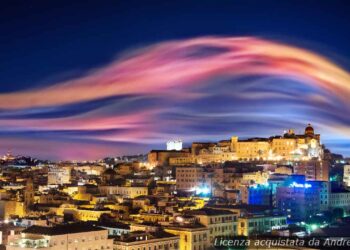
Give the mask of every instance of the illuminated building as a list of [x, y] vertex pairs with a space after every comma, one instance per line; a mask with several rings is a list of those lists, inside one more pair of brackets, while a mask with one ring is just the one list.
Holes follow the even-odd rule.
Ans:
[[350, 165], [346, 165], [344, 166], [343, 177], [343, 182], [344, 186], [349, 187], [350, 187]]
[[75, 206], [77, 205], [66, 204], [62, 204], [56, 211], [56, 215], [60, 216], [69, 215], [70, 215], [75, 219], [79, 221], [98, 221], [100, 217], [104, 214], [111, 214], [111, 210], [107, 209], [103, 209], [91, 208], [91, 209]]
[[216, 188], [223, 184], [224, 177], [224, 173], [222, 168], [205, 168], [197, 166], [187, 167], [176, 167], [176, 186], [177, 190], [186, 191], [192, 192], [198, 195], [210, 195], [214, 193]]
[[245, 181], [249, 181], [248, 183], [260, 184], [264, 184], [263, 185], [267, 183], [269, 177], [269, 173], [261, 171], [255, 171], [257, 172], [253, 172], [243, 173], [242, 180]]
[[160, 249], [175, 250], [179, 249], [179, 236], [169, 233], [162, 231], [149, 232], [141, 231], [134, 231], [127, 234], [121, 236], [114, 239], [114, 248], [112, 249], [119, 250], [154, 249]]
[[168, 151], [173, 150], [179, 151], [182, 150], [182, 141], [180, 140], [171, 140], [167, 142], [167, 149]]
[[232, 137], [231, 143], [232, 143], [231, 147], [236, 150], [236, 155], [237, 159], [248, 160], [267, 160], [269, 155], [270, 147], [270, 142], [265, 138], [255, 138], [244, 140], [240, 140], [239, 141], [237, 137]]
[[248, 215], [246, 216], [240, 217], [239, 216], [237, 226], [238, 224], [238, 235], [249, 236], [249, 235], [260, 234], [270, 232], [274, 229], [279, 229], [288, 227], [287, 226], [287, 220], [286, 216], [280, 215]]
[[22, 231], [20, 235], [10, 236], [6, 249], [10, 250], [29, 249], [62, 250], [62, 249], [73, 250], [100, 249], [113, 249], [113, 240], [108, 238], [108, 230], [101, 228], [88, 225], [86, 224], [79, 223], [75, 224], [70, 224], [51, 227], [35, 226], [30, 227]]
[[[179, 248], [177, 249], [186, 250], [191, 250], [195, 249], [200, 250], [204, 250], [208, 248], [209, 246], [209, 242], [208, 240], [209, 232], [208, 228], [200, 224], [193, 223], [189, 224], [187, 224], [180, 222], [180, 223], [175, 225], [167, 226], [164, 229], [165, 231], [175, 235], [178, 235], [180, 237]], [[181, 216], [179, 219], [180, 220]]]
[[103, 173], [104, 169], [104, 167], [99, 165], [73, 165], [73, 169], [77, 171], [86, 173], [88, 175], [101, 175]]
[[268, 138], [255, 138], [244, 140], [238, 140], [238, 137], [231, 137], [231, 150], [237, 153], [237, 159], [248, 160], [308, 160], [315, 157], [317, 158], [322, 156], [323, 151], [320, 142], [320, 135], [314, 133], [314, 130], [309, 123], [305, 130], [304, 134], [296, 135], [293, 130], [290, 130], [282, 136], [276, 136]]
[[[276, 204], [278, 208], [282, 213], [287, 215], [289, 219], [296, 220], [302, 220], [321, 211], [321, 202], [325, 201], [321, 198], [320, 194], [323, 194], [323, 186], [316, 183], [310, 182], [301, 182], [292, 181], [287, 185], [277, 187], [276, 200]], [[325, 193], [326, 197], [322, 197], [322, 198], [327, 199], [327, 204], [322, 204], [327, 206], [328, 202], [328, 193]]]
[[132, 219], [133, 217], [135, 221], [143, 223], [143, 222], [154, 223], [158, 223], [162, 224], [163, 222], [168, 223], [170, 220], [170, 216], [169, 214], [159, 213], [153, 213], [155, 212], [149, 213], [143, 213], [143, 212], [139, 214], [134, 215], [136, 216], [131, 216]]
[[182, 151], [173, 150], [167, 151], [169, 150], [152, 150], [148, 155], [148, 163], [152, 166], [159, 166], [157, 165], [164, 166], [169, 165], [169, 159], [172, 158], [189, 158], [191, 155], [189, 151], [190, 150], [180, 150]]
[[284, 215], [282, 215], [269, 206], [253, 205], [242, 204], [238, 205], [218, 205], [208, 206], [211, 208], [219, 210], [228, 210], [238, 215], [237, 218], [237, 235], [247, 236], [257, 234], [261, 234], [265, 233], [270, 232], [274, 229], [279, 229], [287, 227], [287, 217]]
[[222, 236], [232, 236], [237, 235], [237, 214], [234, 213], [228, 210], [220, 210], [209, 208], [201, 208], [203, 209], [189, 211], [185, 213], [191, 215], [197, 218], [200, 223], [205, 226], [209, 229], [209, 244], [213, 247], [215, 237]]
[[48, 171], [48, 185], [61, 185], [68, 184], [70, 183], [71, 173], [71, 168], [69, 167], [50, 166], [49, 166]]
[[86, 188], [87, 190], [86, 186], [78, 186], [78, 190], [77, 193], [72, 196], [73, 199], [79, 201], [91, 201], [92, 199], [92, 194], [88, 193], [87, 194]]
[[196, 167], [195, 166], [191, 167], [177, 167], [176, 170], [176, 184], [177, 190], [193, 190], [197, 188], [198, 187], [202, 186], [204, 169], [200, 167]]
[[144, 195], [148, 195], [148, 187], [130, 186], [98, 186], [98, 188], [101, 194], [106, 195], [119, 195], [126, 198], [134, 198], [138, 196]]
[[248, 188], [248, 200], [247, 204], [258, 205], [272, 206], [272, 191], [270, 186], [268, 185], [254, 185]]
[[217, 143], [206, 143], [196, 142], [192, 143], [191, 149], [192, 157], [192, 163], [204, 164], [215, 163], [219, 163], [227, 161], [232, 161], [236, 159], [236, 154], [230, 150], [230, 145], [224, 141], [221, 141]]
[[19, 201], [15, 200], [0, 200], [0, 219], [4, 220], [8, 220], [11, 216], [16, 216], [21, 217], [25, 216], [26, 212], [26, 208], [25, 207], [24, 202]]
[[274, 136], [266, 138], [258, 138], [240, 139], [236, 136], [232, 136], [230, 140], [224, 140], [217, 142], [193, 142], [190, 149], [178, 151], [174, 150], [170, 151], [153, 150], [149, 153], [148, 158], [149, 164], [154, 165], [166, 165], [170, 164], [176, 166], [194, 164], [201, 164], [218, 163], [228, 161], [240, 160], [247, 161], [306, 161], [315, 158], [320, 159], [324, 156], [319, 134], [315, 134], [312, 126], [309, 123], [303, 134], [295, 134], [294, 130], [290, 129], [281, 136]]
[[196, 159], [191, 156], [186, 156], [184, 157], [173, 157], [169, 158], [169, 165], [174, 166], [178, 166], [193, 165], [195, 161], [195, 160]]

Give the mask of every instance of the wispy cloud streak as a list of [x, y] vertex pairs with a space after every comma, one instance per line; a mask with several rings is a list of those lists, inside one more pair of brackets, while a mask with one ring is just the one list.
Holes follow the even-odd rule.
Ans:
[[[147, 145], [160, 143], [170, 137], [181, 137], [189, 141], [198, 138], [214, 139], [235, 134], [246, 136], [275, 134], [277, 129], [302, 126], [308, 122], [313, 122], [326, 138], [331, 138], [332, 134], [342, 135], [345, 141], [350, 138], [350, 117], [345, 115], [350, 113], [350, 76], [348, 72], [326, 58], [310, 51], [276, 42], [253, 37], [202, 37], [193, 39], [165, 42], [134, 51], [106, 66], [88, 73], [84, 77], [50, 85], [39, 89], [29, 89], [17, 92], [0, 94], [0, 129], [4, 132], [20, 132], [29, 134], [33, 131], [44, 133], [59, 131], [62, 140], [82, 140], [86, 139], [104, 142], [130, 143]], [[56, 155], [53, 149], [53, 158], [67, 157], [63, 155]], [[102, 152], [98, 151], [90, 157], [101, 156]], [[54, 144], [55, 140], [53, 136], [48, 142]], [[76, 131], [73, 137], [68, 131]], [[116, 152], [108, 151], [105, 155]], [[95, 131], [106, 131], [99, 134]]]

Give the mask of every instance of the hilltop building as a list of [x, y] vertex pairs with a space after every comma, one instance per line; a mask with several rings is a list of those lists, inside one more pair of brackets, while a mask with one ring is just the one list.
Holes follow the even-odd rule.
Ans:
[[321, 159], [323, 156], [323, 150], [320, 139], [320, 134], [315, 134], [314, 129], [309, 123], [302, 134], [295, 134], [294, 130], [290, 129], [280, 136], [272, 136], [268, 138], [258, 138], [240, 139], [236, 136], [232, 136], [230, 140], [224, 140], [217, 142], [193, 142], [191, 148], [179, 150], [152, 150], [148, 155], [148, 161], [151, 166], [164, 165], [171, 165], [178, 166], [183, 165], [198, 164], [221, 163], [227, 161], [241, 160], [246, 161], [278, 161], [282, 160], [291, 161], [306, 161], [316, 158]]

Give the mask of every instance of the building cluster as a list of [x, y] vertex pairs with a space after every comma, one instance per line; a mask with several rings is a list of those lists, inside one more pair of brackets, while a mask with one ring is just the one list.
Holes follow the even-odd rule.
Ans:
[[[306, 161], [315, 158], [323, 159], [323, 147], [322, 147], [319, 134], [315, 134], [313, 127], [309, 124], [305, 129], [304, 134], [295, 134], [294, 130], [290, 129], [281, 136], [272, 136], [268, 138], [251, 138], [242, 140], [235, 136], [228, 140], [224, 140], [217, 142], [193, 142], [190, 148], [182, 148], [182, 141], [180, 145], [178, 141], [170, 141], [167, 145], [167, 150], [152, 150], [148, 155], [149, 164], [153, 166], [162, 165], [175, 165], [175, 166], [195, 164], [210, 164], [214, 162], [219, 163], [236, 160], [247, 161], [278, 161], [282, 160], [293, 161]], [[177, 147], [173, 145], [178, 145]]]
[[[191, 148], [183, 149], [181, 140], [167, 142], [167, 150], [152, 150], [148, 156], [148, 161], [143, 161], [144, 157], [128, 158], [109, 158], [94, 162], [39, 162], [35, 164], [17, 166], [9, 162], [15, 161], [15, 157], [7, 155], [1, 164], [0, 183], [0, 244], [11, 250], [21, 249], [70, 250], [108, 249], [123, 250], [168, 250], [172, 249], [201, 250], [214, 248], [217, 238], [238, 236], [251, 237], [262, 234], [266, 235], [303, 236], [333, 223], [350, 212], [350, 168], [345, 161], [335, 167], [334, 162], [320, 142], [320, 135], [315, 134], [312, 127], [308, 126], [303, 135], [297, 135], [291, 130], [281, 136], [240, 140], [236, 137], [216, 143], [193, 143]], [[335, 168], [343, 169], [342, 176], [336, 181], [330, 181]], [[322, 225], [316, 221], [322, 221]]]

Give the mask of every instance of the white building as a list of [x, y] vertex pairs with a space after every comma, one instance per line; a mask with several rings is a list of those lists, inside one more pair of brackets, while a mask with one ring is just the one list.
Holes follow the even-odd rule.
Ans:
[[70, 182], [71, 173], [71, 169], [70, 167], [66, 167], [50, 166], [48, 170], [48, 185], [60, 185], [69, 184]]
[[130, 186], [99, 186], [98, 188], [101, 194], [104, 195], [119, 195], [126, 198], [134, 198], [138, 196], [144, 195], [148, 195], [148, 187]]
[[69, 250], [108, 249], [113, 249], [113, 240], [108, 238], [108, 230], [99, 227], [95, 227], [91, 225], [79, 223], [74, 224], [62, 225], [53, 227], [35, 226], [30, 227], [22, 231], [20, 235], [9, 236], [9, 240], [6, 249], [11, 250], [34, 249], [39, 248], [43, 250], [60, 250], [64, 249]]
[[182, 148], [182, 141], [180, 140], [169, 140], [167, 143], [167, 150], [174, 150], [178, 151], [182, 150], [183, 146]]

